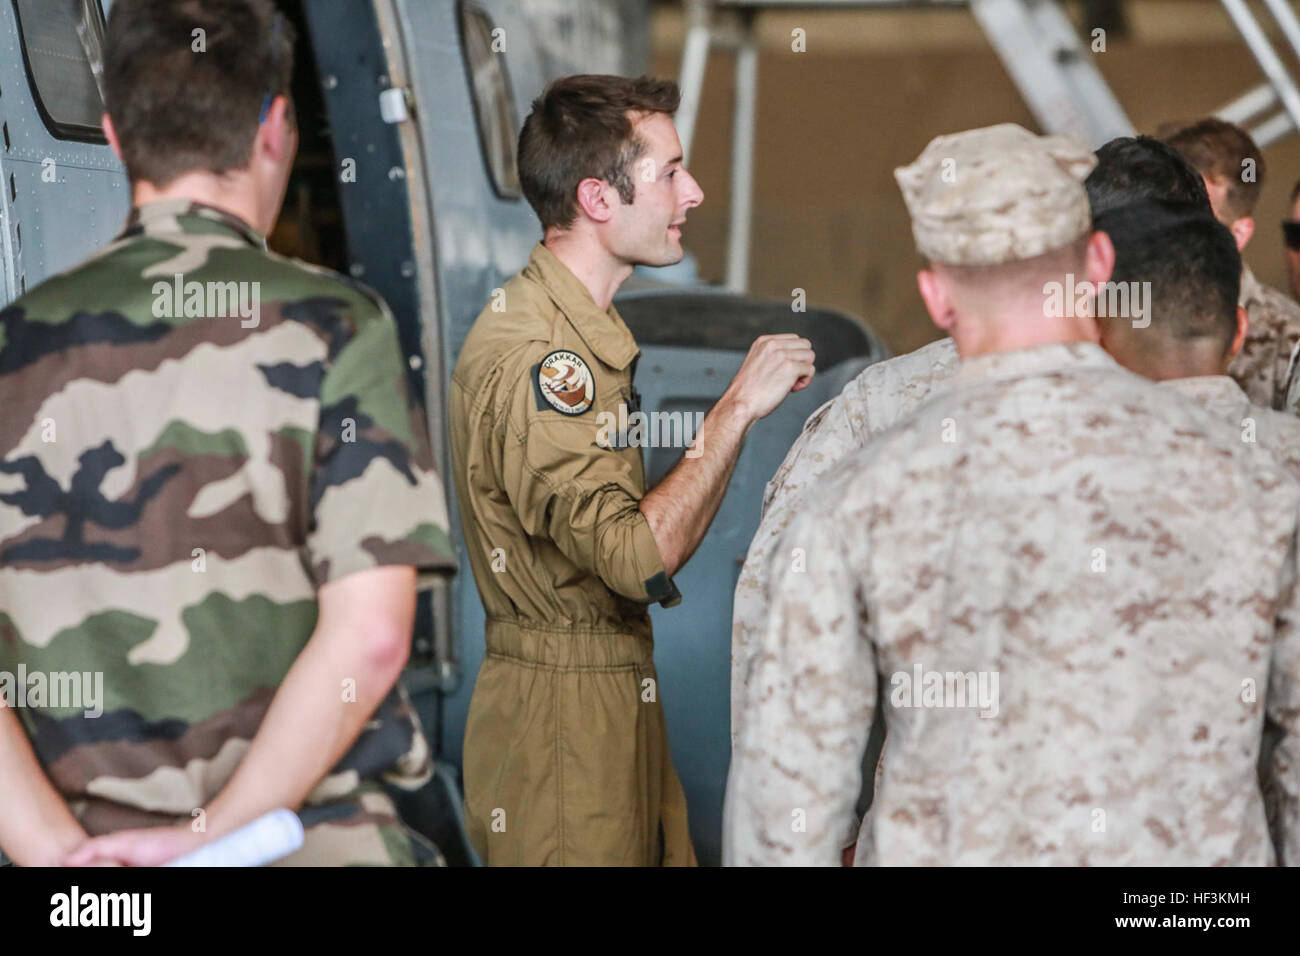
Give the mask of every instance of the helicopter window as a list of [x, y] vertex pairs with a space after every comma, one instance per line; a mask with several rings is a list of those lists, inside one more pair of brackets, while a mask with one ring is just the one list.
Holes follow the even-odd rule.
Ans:
[[59, 138], [101, 143], [105, 142], [101, 127], [104, 104], [102, 92], [104, 17], [98, 0], [15, 0], [24, 61], [39, 111], [51, 132]]
[[461, 30], [481, 145], [496, 193], [502, 198], [518, 199], [521, 195], [515, 149], [517, 136], [516, 113], [501, 43], [502, 35], [484, 9], [475, 3], [462, 2], [459, 9]]

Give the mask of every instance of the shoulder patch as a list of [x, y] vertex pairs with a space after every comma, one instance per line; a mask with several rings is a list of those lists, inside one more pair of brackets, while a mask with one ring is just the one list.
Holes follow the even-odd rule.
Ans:
[[590, 409], [594, 400], [595, 388], [593, 375], [586, 361], [580, 356], [568, 350], [557, 350], [548, 354], [533, 369], [534, 388], [538, 399], [538, 410], [544, 409], [547, 405], [563, 414], [570, 416], [581, 415]]

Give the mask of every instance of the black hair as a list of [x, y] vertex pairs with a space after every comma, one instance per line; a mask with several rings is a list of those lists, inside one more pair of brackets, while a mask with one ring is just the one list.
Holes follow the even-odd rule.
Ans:
[[1114, 284], [1150, 282], [1148, 306], [1152, 327], [1176, 342], [1208, 337], [1220, 340], [1226, 349], [1236, 335], [1236, 318], [1242, 261], [1231, 231], [1216, 220], [1209, 210], [1191, 203], [1162, 200], [1144, 200], [1115, 208], [1094, 219], [1094, 229], [1108, 233], [1116, 249], [1116, 264], [1111, 280]]
[[1084, 182], [1094, 219], [1124, 205], [1144, 200], [1165, 200], [1203, 206], [1208, 214], [1212, 214], [1210, 202], [1202, 177], [1174, 147], [1150, 136], [1114, 138], [1095, 152], [1099, 163]]

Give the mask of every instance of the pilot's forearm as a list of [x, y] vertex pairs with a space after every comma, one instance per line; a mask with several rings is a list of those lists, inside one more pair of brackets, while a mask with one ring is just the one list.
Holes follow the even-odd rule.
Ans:
[[0, 849], [20, 866], [56, 866], [87, 837], [60, 794], [56, 791], [38, 762], [17, 716], [8, 707], [0, 707], [0, 808]]
[[669, 577], [675, 574], [696, 550], [716, 514], [726, 490], [745, 437], [754, 420], [735, 402], [725, 394], [705, 418], [696, 439], [697, 456], [684, 455], [673, 468], [640, 502], [640, 509], [646, 517]]

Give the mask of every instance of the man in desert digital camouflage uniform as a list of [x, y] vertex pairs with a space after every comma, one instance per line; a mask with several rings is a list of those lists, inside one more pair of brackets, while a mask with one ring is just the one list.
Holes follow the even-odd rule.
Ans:
[[[16, 862], [160, 864], [279, 807], [301, 808], [306, 844], [285, 863], [437, 863], [438, 850], [402, 825], [380, 779], [411, 789], [429, 778], [430, 751], [404, 693], [393, 688], [408, 654], [417, 577], [452, 568], [442, 487], [433, 471], [423, 415], [407, 393], [395, 322], [377, 296], [339, 276], [268, 254], [263, 236], [277, 216], [298, 140], [286, 94], [292, 69], [292, 32], [266, 0], [208, 0], [170, 8], [136, 0], [117, 0], [108, 31], [106, 130], [131, 174], [135, 205], [123, 234], [96, 258], [39, 286], [0, 314], [0, 673], [100, 674], [103, 696], [93, 704], [48, 699], [0, 713], [0, 845]], [[206, 29], [207, 52], [190, 55], [190, 32]], [[190, 108], [209, 93], [220, 105], [215, 115]]]
[[[1187, 124], [1171, 124], [1161, 127], [1158, 134], [1187, 158], [1203, 177], [1217, 219], [1231, 230], [1239, 250], [1243, 252], [1255, 232], [1254, 212], [1264, 183], [1265, 165], [1262, 154], [1250, 136], [1238, 126], [1214, 117]], [[1247, 310], [1249, 326], [1245, 340], [1229, 371], [1255, 405], [1281, 410], [1285, 407], [1296, 347], [1300, 342], [1300, 305], [1283, 293], [1259, 282], [1244, 261], [1238, 302]]]
[[1244, 444], [1275, 459], [1300, 480], [1300, 419], [1253, 403], [1228, 371], [1248, 334], [1245, 308], [1237, 305], [1241, 258], [1229, 230], [1202, 209], [1179, 203], [1144, 201], [1103, 214], [1094, 220], [1094, 228], [1106, 232], [1114, 244], [1116, 267], [1111, 281], [1117, 285], [1147, 285], [1143, 315], [1098, 315], [1102, 346], [1125, 367], [1195, 401], [1223, 421]]
[[[1228, 372], [1247, 334], [1246, 310], [1238, 305], [1241, 259], [1230, 231], [1199, 206], [1144, 200], [1100, 215], [1093, 225], [1108, 234], [1116, 247], [1116, 269], [1111, 281], [1120, 284], [1147, 283], [1147, 310], [1140, 319], [1123, 316], [1099, 316], [1102, 344], [1122, 365], [1201, 405], [1222, 423], [1227, 432], [1256, 454], [1272, 456], [1292, 477], [1300, 480], [1300, 418], [1254, 404]], [[1269, 768], [1280, 728], [1267, 719], [1260, 763], [1260, 778], [1276, 852], [1285, 859], [1285, 848], [1279, 815], [1283, 801]]]
[[[935, 391], [945, 385], [957, 368], [958, 356], [952, 339], [945, 337], [913, 352], [870, 366], [809, 418], [801, 435], [766, 488], [760, 526], [752, 540], [737, 585], [733, 606], [732, 733], [733, 743], [739, 730], [748, 649], [767, 622], [767, 570], [777, 543], [809, 494], [817, 493], [822, 477], [846, 457], [930, 398]], [[1174, 148], [1149, 136], [1115, 138], [1097, 151], [1098, 164], [1085, 181], [1093, 216], [1143, 200], [1166, 200], [1211, 208], [1203, 181]], [[1116, 249], [1117, 268], [1121, 266], [1131, 243]], [[880, 742], [874, 738], [867, 762], [869, 766]]]
[[[1300, 676], [1300, 639], [1295, 632], [1295, 537], [1300, 488], [1271, 458], [1258, 456], [1197, 406], [1122, 369], [1096, 345], [1097, 325], [1085, 310], [1043, 310], [1047, 282], [1102, 282], [1109, 276], [1109, 241], [1093, 232], [1081, 180], [1095, 160], [1078, 145], [1004, 126], [938, 138], [912, 166], [898, 171], [919, 248], [932, 265], [920, 275], [922, 294], [936, 323], [951, 330], [963, 363], [945, 391], [836, 469], [781, 541], [771, 566], [771, 619], [752, 660], [727, 796], [724, 857], [739, 864], [836, 863], [860, 783], [860, 761], [882, 679], [889, 737], [874, 804], [858, 838], [857, 863], [1266, 863], [1274, 859], [1255, 770], [1265, 708], [1286, 732], [1277, 750], [1287, 855], [1297, 852], [1296, 678]], [[784, 556], [797, 548], [806, 556], [802, 571]], [[955, 164], [955, 183], [942, 174], [946, 160]]]

